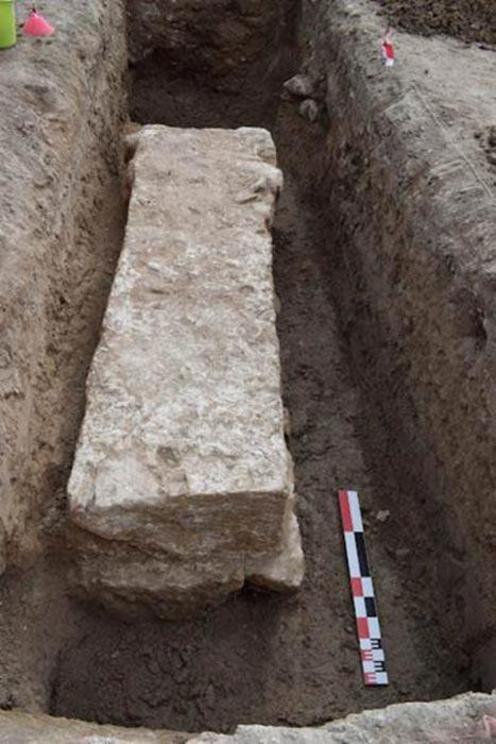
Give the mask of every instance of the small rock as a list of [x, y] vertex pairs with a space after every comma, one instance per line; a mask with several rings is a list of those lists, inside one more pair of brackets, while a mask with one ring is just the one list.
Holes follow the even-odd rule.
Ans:
[[385, 523], [390, 517], [390, 511], [388, 510], [381, 510], [376, 514], [376, 518], [378, 522]]
[[409, 556], [411, 552], [410, 548], [402, 547], [404, 548], [400, 548], [395, 551], [395, 554], [398, 559], [403, 559]]
[[313, 86], [309, 77], [305, 75], [299, 74], [294, 76], [285, 82], [283, 88], [289, 93], [294, 96], [302, 98], [307, 98], [312, 95]]
[[317, 119], [319, 112], [319, 108], [317, 103], [312, 99], [308, 98], [301, 103], [299, 107], [299, 112], [301, 116], [311, 122], [313, 122]]

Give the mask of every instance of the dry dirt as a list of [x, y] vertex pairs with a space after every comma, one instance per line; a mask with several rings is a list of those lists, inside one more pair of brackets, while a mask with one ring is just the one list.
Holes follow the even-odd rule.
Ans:
[[436, 34], [448, 34], [467, 41], [474, 41], [496, 46], [496, 16], [494, 3], [489, 0], [376, 0], [382, 7], [390, 23], [394, 24], [411, 33], [419, 33], [427, 35]]
[[[84, 407], [84, 382], [98, 334], [122, 239], [124, 219], [119, 170], [121, 155], [120, 127], [124, 113], [124, 92], [122, 88], [125, 59], [122, 17], [117, 6], [112, 14], [99, 0], [90, 0], [83, 10], [78, 2], [59, 5], [49, 14], [57, 27], [57, 38], [44, 42], [19, 38], [18, 46], [0, 53], [0, 91], [7, 102], [0, 115], [0, 150], [2, 154], [2, 172], [0, 176], [1, 350], [0, 393], [1, 507], [0, 544], [7, 536], [9, 569], [0, 581], [0, 706], [49, 706], [52, 667], [61, 641], [70, 631], [74, 615], [65, 596], [61, 553], [49, 568], [44, 535], [63, 514], [66, 484]], [[3, 571], [3, 543], [0, 547], [0, 567]]]

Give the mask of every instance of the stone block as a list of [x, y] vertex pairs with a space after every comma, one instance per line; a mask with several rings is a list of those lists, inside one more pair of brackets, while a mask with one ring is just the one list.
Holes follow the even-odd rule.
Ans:
[[375, 710], [368, 710], [322, 726], [310, 728], [295, 728], [252, 725], [239, 726], [233, 735], [206, 733], [190, 738], [188, 744], [345, 744], [429, 744], [452, 744], [464, 742], [483, 742], [494, 739], [496, 731], [496, 696], [490, 695], [469, 693], [442, 701], [398, 704]]
[[302, 580], [302, 557], [298, 527], [294, 518], [292, 463], [284, 441], [278, 341], [276, 336], [270, 226], [282, 175], [275, 165], [275, 150], [268, 131], [257, 129], [219, 130], [184, 130], [151, 125], [140, 132], [133, 162], [133, 183], [125, 242], [104, 322], [104, 329], [88, 378], [87, 409], [69, 485], [70, 509], [73, 522], [81, 529], [74, 538], [79, 558], [78, 582], [90, 592], [111, 600], [148, 603], [165, 616], [214, 601], [241, 587], [247, 577], [272, 588], [296, 587]]

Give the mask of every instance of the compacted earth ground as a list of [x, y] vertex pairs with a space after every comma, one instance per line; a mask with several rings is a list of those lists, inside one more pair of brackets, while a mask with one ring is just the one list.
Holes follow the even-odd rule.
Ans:
[[[195, 619], [174, 623], [148, 617], [129, 621], [69, 597], [65, 583], [67, 560], [63, 542], [64, 497], [59, 484], [70, 474], [71, 454], [84, 401], [81, 385], [98, 335], [98, 328], [122, 232], [121, 192], [115, 189], [109, 207], [107, 248], [103, 258], [90, 260], [90, 269], [101, 274], [91, 290], [60, 309], [67, 347], [58, 358], [65, 387], [75, 385], [79, 394], [67, 397], [64, 410], [53, 415], [70, 418], [64, 463], [54, 476], [53, 503], [46, 509], [44, 519], [46, 550], [33, 566], [8, 570], [1, 582], [0, 647], [1, 651], [0, 706], [41, 708], [55, 714], [99, 722], [194, 731], [231, 731], [239, 722], [310, 727], [367, 708], [378, 708], [393, 702], [445, 698], [479, 684], [469, 672], [470, 659], [449, 637], [439, 618], [439, 598], [429, 569], [441, 546], [434, 546], [427, 525], [431, 512], [411, 485], [399, 484], [398, 471], [410, 467], [408, 451], [404, 463], [395, 461], [392, 436], [375, 393], [370, 395], [367, 370], [357, 363], [356, 337], [350, 338], [346, 307], [354, 286], [341, 269], [343, 246], [336, 241], [336, 216], [323, 191], [329, 173], [322, 174], [323, 153], [328, 146], [329, 121], [323, 107], [313, 123], [299, 115], [297, 102], [281, 95], [283, 81], [298, 71], [309, 44], [308, 36], [298, 34], [298, 3], [278, 3], [270, 23], [278, 23], [274, 50], [240, 81], [235, 71], [212, 83], [197, 61], [202, 32], [182, 57], [176, 44], [163, 45], [140, 60], [137, 50], [132, 53], [130, 111], [136, 124], [157, 123], [186, 127], [258, 125], [272, 130], [285, 180], [274, 223], [274, 280], [279, 303], [278, 328], [281, 350], [284, 401], [289, 413], [288, 444], [294, 460], [298, 509], [306, 559], [306, 575], [302, 590], [292, 595], [273, 595], [248, 589]], [[360, 491], [391, 681], [386, 689], [367, 689], [362, 685], [337, 504], [337, 489], [354, 487]], [[462, 3], [405, 3], [383, 0], [382, 5], [392, 21], [422, 33], [445, 31], [465, 39], [495, 43], [494, 25], [487, 25], [486, 4]], [[222, 32], [241, 35], [237, 53], [244, 47], [243, 25], [231, 17]], [[219, 73], [215, 51], [208, 57], [211, 27], [203, 40], [213, 77]], [[80, 332], [83, 338], [81, 357], [67, 356]], [[255, 59], [261, 53], [259, 43], [250, 50]], [[86, 317], [82, 332], [76, 318]]]
[[[126, 625], [91, 609], [84, 616], [85, 631], [79, 643], [62, 655], [53, 701], [53, 712], [93, 720], [194, 730], [230, 730], [237, 722], [312, 725], [355, 711], [400, 700], [431, 699], [449, 696], [466, 688], [462, 660], [452, 657], [431, 619], [430, 600], [416, 556], [429, 549], [420, 539], [411, 540], [400, 498], [406, 506], [409, 497], [399, 493], [387, 464], [387, 437], [354, 376], [333, 303], [332, 256], [328, 253], [326, 215], [312, 193], [313, 173], [322, 143], [320, 127], [303, 122], [292, 103], [282, 103], [273, 130], [286, 180], [274, 223], [276, 289], [280, 302], [279, 325], [285, 402], [291, 416], [290, 447], [294, 459], [299, 516], [306, 559], [306, 576], [303, 588], [292, 597], [276, 597], [248, 591], [192, 622], [163, 624], [155, 621]], [[337, 505], [338, 488], [359, 486], [365, 507], [372, 564], [387, 645], [392, 684], [381, 690], [366, 690], [361, 681]], [[391, 517], [382, 523], [380, 512], [390, 508]], [[310, 143], [294, 154], [293, 142]]]

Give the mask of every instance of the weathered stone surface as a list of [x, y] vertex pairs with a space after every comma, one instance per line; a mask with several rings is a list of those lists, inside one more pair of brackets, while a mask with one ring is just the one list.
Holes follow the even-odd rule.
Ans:
[[89, 591], [128, 601], [150, 601], [163, 614], [216, 599], [237, 588], [253, 573], [254, 580], [276, 588], [298, 586], [302, 577], [302, 552], [292, 509], [292, 467], [285, 444], [271, 266], [270, 221], [282, 177], [275, 165], [275, 151], [269, 134], [263, 130], [182, 130], [155, 126], [143, 128], [133, 163], [134, 181], [125, 244], [105, 320], [103, 336], [93, 363], [88, 385], [88, 407], [69, 485], [72, 520], [100, 542], [81, 532], [75, 539], [82, 554], [79, 579]]
[[41, 714], [35, 714], [19, 711], [0, 711], [0, 741], [11, 744], [181, 744], [190, 738], [185, 734], [166, 731], [153, 731], [146, 729], [128, 729], [61, 718], [57, 718]]
[[296, 74], [284, 83], [284, 89], [289, 93], [294, 96], [306, 99], [312, 97], [313, 87], [312, 81], [308, 76], [301, 74]]
[[189, 740], [190, 744], [430, 744], [477, 743], [496, 739], [496, 696], [470, 693], [450, 700], [430, 703], [405, 703], [349, 716], [341, 721], [337, 721], [318, 728], [293, 729], [280, 727], [240, 726], [233, 735], [203, 734]]

